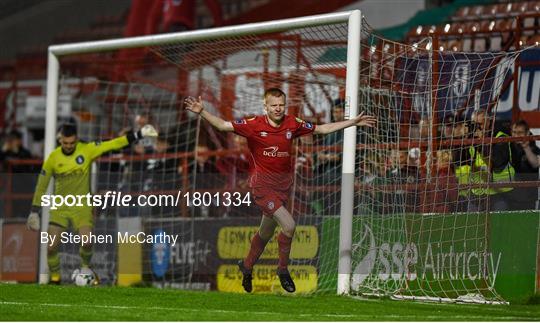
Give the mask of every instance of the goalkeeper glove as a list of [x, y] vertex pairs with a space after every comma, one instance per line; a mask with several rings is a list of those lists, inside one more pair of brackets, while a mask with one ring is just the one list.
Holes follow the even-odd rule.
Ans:
[[142, 138], [145, 138], [150, 137], [155, 138], [158, 136], [158, 132], [156, 130], [152, 125], [148, 124], [147, 124], [140, 129], [139, 132]]
[[135, 142], [144, 138], [155, 138], [158, 136], [158, 132], [156, 130], [152, 125], [148, 124], [144, 126], [138, 131], [129, 132], [127, 135], [128, 141], [130, 143]]
[[27, 219], [26, 226], [27, 224], [27, 228], [33, 231], [39, 231], [40, 227], [40, 218], [39, 213], [35, 211], [31, 211]]

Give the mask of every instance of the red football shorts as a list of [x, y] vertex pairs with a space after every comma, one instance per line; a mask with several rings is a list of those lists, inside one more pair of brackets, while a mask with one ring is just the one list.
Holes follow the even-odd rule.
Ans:
[[284, 191], [274, 190], [262, 188], [254, 188], [253, 191], [254, 200], [257, 206], [259, 206], [263, 212], [263, 216], [272, 217], [275, 211], [282, 206], [287, 207], [289, 196], [289, 190]]

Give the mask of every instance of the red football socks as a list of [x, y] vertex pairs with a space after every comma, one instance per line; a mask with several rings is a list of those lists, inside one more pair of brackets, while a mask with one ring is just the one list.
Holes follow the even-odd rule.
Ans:
[[257, 261], [264, 250], [265, 247], [268, 241], [266, 241], [262, 240], [258, 232], [253, 236], [253, 237], [251, 241], [251, 246], [248, 255], [244, 261], [244, 267], [249, 270], [253, 270], [252, 269], [254, 265]]
[[282, 270], [287, 269], [288, 264], [290, 251], [291, 250], [292, 238], [287, 236], [282, 232], [280, 232], [277, 238], [279, 251], [279, 256], [278, 269]]

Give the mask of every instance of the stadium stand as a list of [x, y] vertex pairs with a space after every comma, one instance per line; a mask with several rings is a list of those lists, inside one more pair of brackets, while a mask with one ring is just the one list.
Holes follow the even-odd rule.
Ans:
[[464, 6], [459, 9], [445, 21], [435, 25], [419, 25], [410, 29], [406, 36], [406, 42], [415, 42], [427, 36], [433, 37], [439, 44], [439, 49], [444, 50], [471, 52], [496, 51], [514, 49], [524, 46], [534, 45], [540, 33], [539, 21], [540, 17], [540, 1], [534, 1], [506, 2], [502, 3], [468, 6]]
[[[450, 9], [446, 8], [444, 12], [454, 12], [440, 23], [432, 24], [422, 24], [411, 27], [405, 35], [405, 42], [414, 43], [428, 36], [433, 37], [439, 50], [473, 52], [508, 50], [538, 44], [540, 40], [540, 0], [532, 1], [499, 2], [487, 1], [457, 1]], [[46, 51], [49, 44], [31, 43], [20, 49], [15, 58], [0, 61], [0, 80], [10, 82], [25, 80], [46, 79]], [[64, 43], [116, 38], [122, 37], [129, 7], [117, 14], [97, 14], [85, 28], [67, 28], [54, 36], [54, 43]], [[264, 16], [268, 19], [284, 18], [284, 15], [293, 15], [298, 8], [290, 8], [295, 12], [272, 11], [268, 9], [283, 4], [283, 0], [261, 0], [257, 1], [227, 0], [222, 2], [225, 25], [254, 21]], [[32, 1], [21, 3], [14, 1], [7, 1], [2, 4], [2, 15], [12, 14], [36, 5], [39, 1]], [[322, 7], [304, 8], [301, 14], [313, 14], [323, 10], [333, 10], [354, 1], [342, 0]], [[0, 106], [2, 116], [0, 126], [7, 129], [16, 126], [16, 112], [6, 113], [6, 106]], [[198, 15], [197, 25], [202, 28], [211, 24], [211, 18], [207, 8], [200, 2], [197, 9]], [[375, 52], [391, 56], [397, 49], [393, 46], [379, 44]], [[383, 80], [392, 78], [383, 67]], [[423, 14], [432, 15], [442, 8], [436, 8]], [[83, 68], [78, 62], [74, 69]], [[481, 3], [468, 5], [472, 2]]]

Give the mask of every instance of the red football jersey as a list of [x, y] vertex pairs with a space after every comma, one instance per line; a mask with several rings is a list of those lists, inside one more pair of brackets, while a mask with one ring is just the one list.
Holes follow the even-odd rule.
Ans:
[[285, 115], [283, 122], [277, 127], [273, 127], [269, 122], [266, 116], [257, 116], [253, 118], [246, 118], [237, 120], [232, 123], [236, 134], [246, 137], [253, 162], [250, 184], [251, 188], [266, 188], [276, 190], [284, 191], [289, 189], [293, 181], [292, 175], [293, 171], [292, 158], [293, 139], [305, 135], [313, 133], [316, 126], [293, 116]]

